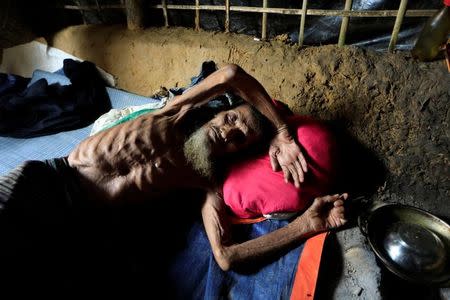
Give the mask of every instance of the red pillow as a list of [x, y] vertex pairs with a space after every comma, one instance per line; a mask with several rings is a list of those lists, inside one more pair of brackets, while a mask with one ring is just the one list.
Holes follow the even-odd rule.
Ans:
[[332, 187], [335, 175], [335, 160], [337, 148], [334, 137], [324, 124], [310, 118], [298, 116], [291, 116], [286, 119], [292, 133], [296, 131], [298, 140], [308, 165], [308, 171], [305, 176], [305, 180], [298, 189], [291, 183], [286, 184], [282, 172], [272, 172], [268, 153], [256, 158], [241, 162], [231, 167], [223, 185], [224, 200], [236, 216], [243, 218], [252, 218], [276, 212], [298, 212], [306, 208], [315, 197], [328, 194]]

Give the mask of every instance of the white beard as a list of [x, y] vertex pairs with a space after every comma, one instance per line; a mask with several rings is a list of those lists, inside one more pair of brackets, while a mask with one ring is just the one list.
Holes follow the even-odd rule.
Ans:
[[214, 162], [212, 158], [211, 151], [212, 147], [211, 142], [208, 137], [207, 132], [205, 128], [201, 127], [191, 134], [187, 140], [185, 141], [183, 149], [185, 158], [197, 173], [211, 181], [214, 177]]

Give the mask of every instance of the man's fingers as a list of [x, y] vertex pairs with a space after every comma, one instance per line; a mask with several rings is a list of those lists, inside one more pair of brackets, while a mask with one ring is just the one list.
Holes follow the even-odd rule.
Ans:
[[334, 202], [335, 207], [337, 204], [335, 203], [342, 203], [338, 205], [343, 205], [343, 203], [347, 198], [348, 198], [348, 194], [346, 193], [344, 193], [342, 194], [327, 195], [322, 197], [321, 197], [324, 201], [329, 203]]
[[341, 218], [338, 220], [340, 221], [340, 225], [338, 226], [342, 226], [346, 224], [347, 223], [347, 219]]
[[336, 194], [334, 195], [327, 195], [322, 197], [318, 197], [321, 199], [325, 202], [330, 203], [334, 202], [338, 197], [340, 195]]
[[300, 153], [297, 158], [301, 165], [304, 173], [308, 172], [307, 171], [307, 164], [305, 159], [302, 153]]
[[282, 172], [283, 170], [284, 178], [285, 182], [288, 183], [289, 181], [290, 173], [288, 169], [286, 168], [288, 167], [282, 166], [281, 165]]
[[335, 207], [334, 210], [338, 215], [343, 215], [344, 211], [344, 207], [342, 206], [338, 207]]
[[297, 161], [295, 161], [295, 165], [297, 172], [299, 181], [302, 182], [304, 182], [304, 176], [302, 168], [299, 162]]
[[289, 166], [288, 169], [290, 172], [292, 180], [293, 179], [295, 187], [299, 188], [300, 186], [299, 175], [298, 175], [295, 167], [293, 166]]
[[339, 196], [341, 198], [339, 199], [346, 200], [348, 199], [348, 193], [344, 193]]
[[273, 171], [275, 172], [280, 170], [280, 166], [276, 157], [276, 155], [269, 155], [270, 157], [271, 166]]
[[343, 200], [338, 200], [334, 202], [334, 207], [343, 206], [344, 204]]

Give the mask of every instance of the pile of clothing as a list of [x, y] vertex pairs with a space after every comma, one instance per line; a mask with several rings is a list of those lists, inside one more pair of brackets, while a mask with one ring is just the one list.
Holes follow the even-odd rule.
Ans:
[[30, 84], [30, 79], [8, 74], [0, 74], [0, 136], [4, 136], [20, 138], [27, 138], [53, 134], [58, 132], [82, 128], [94, 122], [98, 117], [111, 109], [110, 99], [106, 91], [106, 84], [93, 63], [87, 61], [81, 62], [65, 58], [63, 68], [64, 75], [70, 79], [70, 85], [50, 84], [44, 78]]

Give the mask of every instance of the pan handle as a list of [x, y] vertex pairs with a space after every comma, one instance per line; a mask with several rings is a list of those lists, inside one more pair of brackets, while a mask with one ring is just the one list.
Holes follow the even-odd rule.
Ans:
[[368, 222], [369, 212], [364, 212], [358, 216], [357, 221], [358, 226], [362, 234], [366, 237], [367, 237], [367, 228]]
[[375, 210], [383, 206], [387, 205], [387, 203], [378, 201], [376, 201], [368, 208], [359, 215], [358, 214], [357, 223], [359, 228], [362, 234], [366, 237], [368, 236], [368, 224], [370, 216]]

